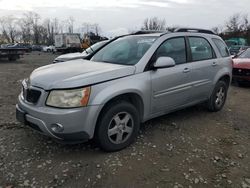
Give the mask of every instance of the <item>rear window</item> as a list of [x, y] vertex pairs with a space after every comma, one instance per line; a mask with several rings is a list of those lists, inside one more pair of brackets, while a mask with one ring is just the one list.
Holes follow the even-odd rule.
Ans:
[[214, 57], [213, 49], [212, 48], [209, 42], [205, 39], [201, 37], [189, 37], [189, 42], [191, 50], [192, 58], [193, 61], [200, 61], [204, 60], [213, 59]]
[[212, 39], [219, 51], [222, 57], [229, 57], [230, 55], [227, 47], [224, 42], [219, 39]]

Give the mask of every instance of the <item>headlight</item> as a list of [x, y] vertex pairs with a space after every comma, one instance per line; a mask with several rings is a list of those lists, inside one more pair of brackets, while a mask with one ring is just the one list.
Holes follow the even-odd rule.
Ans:
[[88, 103], [89, 98], [90, 94], [90, 87], [86, 87], [86, 88], [75, 89], [65, 90], [52, 90], [49, 95], [46, 102], [46, 105], [54, 107], [66, 108], [70, 108], [86, 106]]

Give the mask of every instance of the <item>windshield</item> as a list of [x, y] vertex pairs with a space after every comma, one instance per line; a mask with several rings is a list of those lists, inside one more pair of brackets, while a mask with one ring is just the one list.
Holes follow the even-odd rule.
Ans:
[[107, 40], [105, 41], [103, 41], [96, 43], [90, 47], [86, 49], [81, 53], [85, 54], [91, 54], [92, 52], [97, 50], [109, 41]]
[[151, 46], [156, 39], [158, 37], [146, 36], [127, 36], [125, 37], [119, 38], [116, 40], [112, 42], [95, 54], [91, 60], [97, 62], [104, 62], [116, 64], [130, 65], [134, 65], [139, 62], [139, 61]]
[[241, 53], [238, 58], [250, 58], [250, 48], [248, 48], [248, 49]]

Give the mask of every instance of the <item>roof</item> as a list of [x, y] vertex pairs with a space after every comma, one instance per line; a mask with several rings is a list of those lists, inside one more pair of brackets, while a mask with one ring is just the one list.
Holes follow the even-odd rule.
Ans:
[[178, 28], [173, 32], [171, 32], [167, 30], [162, 31], [152, 30], [141, 30], [133, 33], [130, 35], [135, 35], [152, 36], [161, 36], [166, 34], [175, 33], [181, 33], [179, 32], [186, 33], [198, 33], [202, 34], [217, 35], [212, 31], [207, 29], [191, 28]]

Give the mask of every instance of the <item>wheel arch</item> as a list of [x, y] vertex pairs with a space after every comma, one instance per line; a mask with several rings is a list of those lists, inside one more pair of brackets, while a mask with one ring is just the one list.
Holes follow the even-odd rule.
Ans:
[[231, 69], [228, 67], [224, 67], [218, 72], [217, 73], [215, 77], [214, 78], [213, 83], [214, 87], [218, 81], [222, 80], [226, 82], [228, 86], [230, 85], [232, 78], [232, 69]]
[[229, 87], [231, 82], [231, 78], [229, 74], [224, 74], [226, 75], [221, 76], [218, 81], [226, 81], [224, 82], [228, 85], [226, 86]]
[[128, 102], [135, 106], [139, 113], [140, 117], [140, 121], [142, 121], [144, 113], [144, 103], [142, 98], [138, 93], [134, 92], [124, 92], [126, 93], [121, 93], [114, 96], [113, 96], [105, 101], [104, 105], [100, 111], [100, 113], [98, 115], [97, 122], [99, 121], [100, 117], [109, 106], [116, 102], [123, 101], [124, 101]]

